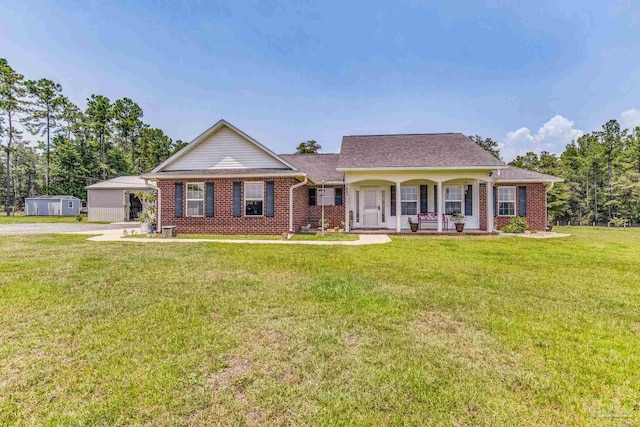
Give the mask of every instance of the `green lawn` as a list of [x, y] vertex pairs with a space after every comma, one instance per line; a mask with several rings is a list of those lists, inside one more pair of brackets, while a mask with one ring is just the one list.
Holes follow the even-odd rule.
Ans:
[[[184, 239], [209, 239], [232, 240], [281, 240], [283, 237], [276, 235], [234, 235], [212, 234], [178, 234], [177, 238]], [[359, 239], [359, 236], [354, 234], [336, 233], [327, 233], [323, 236], [319, 234], [296, 234], [290, 240], [321, 241], [354, 241]], [[128, 238], [148, 238], [147, 234], [138, 234], [129, 235]], [[160, 235], [156, 235], [155, 238], [162, 238]]]
[[575, 236], [561, 239], [396, 236], [391, 244], [366, 246], [230, 245], [224, 243], [136, 245], [126, 242], [88, 242], [85, 236], [1, 236], [0, 241], [0, 425], [292, 425], [635, 425], [640, 423], [640, 230], [558, 228]]

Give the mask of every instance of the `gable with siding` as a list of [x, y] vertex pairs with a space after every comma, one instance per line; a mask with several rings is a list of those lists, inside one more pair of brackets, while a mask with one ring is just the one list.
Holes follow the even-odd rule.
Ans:
[[227, 126], [223, 126], [204, 139], [199, 144], [162, 169], [168, 171], [216, 169], [283, 169], [290, 170], [289, 167]]

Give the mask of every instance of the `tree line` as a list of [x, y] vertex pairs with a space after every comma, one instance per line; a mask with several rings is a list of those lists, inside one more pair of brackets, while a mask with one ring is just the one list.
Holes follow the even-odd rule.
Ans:
[[5, 177], [5, 185], [0, 186], [0, 203], [4, 206], [6, 214], [23, 208], [25, 197], [47, 194], [72, 195], [86, 199], [85, 186], [104, 180], [123, 175], [138, 175], [149, 171], [185, 145], [181, 140], [174, 141], [161, 130], [143, 122], [143, 109], [128, 97], [112, 101], [106, 96], [93, 94], [88, 98], [84, 109], [70, 101], [64, 94], [61, 86], [50, 79], [28, 80], [12, 68], [6, 59], [0, 58], [0, 147], [4, 155], [0, 165], [0, 176]]
[[[123, 175], [138, 175], [149, 171], [185, 145], [183, 141], [171, 139], [160, 130], [143, 122], [143, 109], [131, 99], [124, 98], [113, 101], [102, 95], [91, 94], [83, 109], [70, 101], [63, 93], [62, 86], [48, 79], [27, 80], [10, 66], [6, 59], [0, 58], [0, 149], [5, 152], [0, 165], [0, 176], [5, 177], [5, 185], [0, 187], [0, 202], [4, 205], [6, 214], [23, 208], [25, 197], [46, 194], [63, 194], [86, 198], [85, 185]], [[528, 152], [513, 159], [511, 165], [564, 178], [565, 182], [556, 184], [548, 193], [549, 220], [585, 224], [600, 223], [640, 223], [640, 127], [624, 130], [616, 120], [609, 120], [601, 129], [584, 135], [567, 145], [561, 154]], [[500, 159], [498, 141], [476, 135], [469, 138]], [[321, 147], [315, 140], [303, 142], [296, 148], [299, 153], [315, 153]]]
[[[532, 152], [517, 156], [509, 165], [556, 176], [565, 179], [563, 183], [556, 183], [548, 193], [547, 201], [549, 221], [584, 225], [601, 224], [623, 225], [640, 223], [640, 126], [632, 129], [623, 129], [616, 120], [609, 120], [600, 129], [584, 135], [568, 144], [560, 155], [543, 151], [539, 154]], [[499, 144], [492, 139], [475, 136], [473, 140], [499, 158]]]

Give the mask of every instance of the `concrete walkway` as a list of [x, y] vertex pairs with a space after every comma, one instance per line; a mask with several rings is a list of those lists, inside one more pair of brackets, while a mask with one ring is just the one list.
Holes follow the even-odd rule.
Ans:
[[[269, 240], [249, 239], [245, 240], [227, 239], [198, 239], [154, 238], [127, 238], [123, 236], [123, 229], [112, 230], [80, 231], [72, 234], [101, 234], [87, 239], [91, 241], [108, 241], [148, 243], [196, 243], [203, 242], [224, 243], [247, 244], [283, 244], [306, 245], [338, 245], [353, 246], [390, 243], [391, 239], [385, 234], [368, 235], [359, 235], [359, 240], [349, 241], [315, 241], [311, 240], [307, 241], [303, 240]], [[126, 232], [130, 233], [134, 231], [140, 235], [140, 228], [128, 228]]]

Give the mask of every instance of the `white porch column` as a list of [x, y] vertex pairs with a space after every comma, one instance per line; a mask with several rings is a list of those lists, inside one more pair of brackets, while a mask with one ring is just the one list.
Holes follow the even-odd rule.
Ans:
[[493, 231], [494, 225], [494, 212], [493, 212], [495, 204], [493, 200], [493, 184], [491, 181], [487, 181], [486, 190], [486, 200], [487, 204], [486, 208], [487, 220], [487, 231]]
[[442, 182], [438, 182], [437, 185], [437, 199], [438, 203], [437, 212], [437, 232], [442, 232], [443, 224], [442, 219], [443, 207], [442, 209], [443, 204], [442, 187]]
[[344, 227], [345, 232], [349, 232], [350, 230], [349, 214], [350, 200], [349, 184], [345, 184], [344, 191], [343, 202], [345, 206], [345, 229]]
[[397, 181], [396, 186], [396, 232], [400, 232], [401, 230], [401, 183]]

